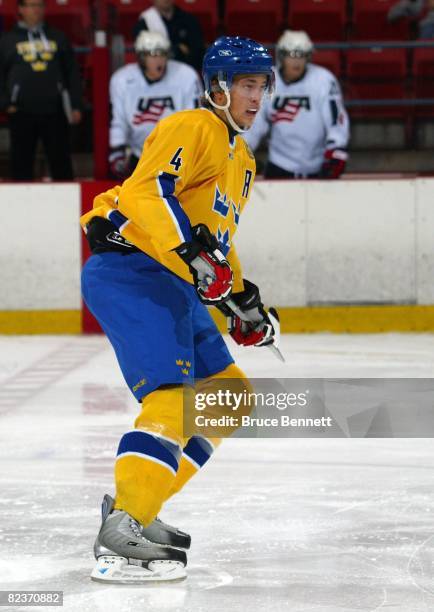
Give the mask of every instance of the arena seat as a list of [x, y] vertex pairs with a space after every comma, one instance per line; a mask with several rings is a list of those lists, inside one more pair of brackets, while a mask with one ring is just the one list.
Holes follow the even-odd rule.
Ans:
[[10, 30], [13, 25], [18, 19], [17, 0], [0, 0], [0, 13], [2, 25], [2, 31], [4, 32]]
[[126, 51], [125, 53], [124, 60], [124, 64], [135, 63], [137, 62], [137, 56], [135, 52], [133, 51]]
[[133, 42], [133, 30], [134, 26], [138, 20], [141, 13], [152, 5], [151, 0], [109, 0], [108, 6], [111, 14], [109, 18], [112, 29], [114, 34], [122, 34], [128, 42]]
[[281, 32], [283, 23], [283, 4], [282, 0], [230, 0], [230, 2], [226, 2], [224, 21], [225, 33], [228, 35], [237, 35], [250, 37], [261, 42], [275, 42]]
[[[413, 91], [416, 98], [434, 98], [434, 48], [415, 48], [413, 52], [412, 72], [413, 78]], [[416, 106], [415, 111], [416, 116], [421, 117], [434, 117], [434, 105]]]
[[198, 19], [200, 23], [205, 41], [211, 42], [216, 38], [218, 25], [219, 21], [218, 14], [217, 0], [177, 0], [176, 4], [180, 8], [195, 15]]
[[290, 29], [301, 30], [306, 30], [314, 41], [339, 41], [345, 39], [347, 18], [347, 4], [346, 0], [289, 0], [288, 20]]
[[48, 24], [63, 31], [68, 37], [71, 43], [78, 45], [88, 44], [92, 40], [91, 25], [91, 17], [90, 0], [45, 0], [46, 11], [45, 12]]
[[314, 63], [324, 67], [331, 71], [338, 79], [342, 75], [342, 70], [341, 53], [337, 50], [327, 50], [315, 50], [313, 54], [312, 61]]
[[387, 19], [387, 15], [391, 6], [395, 5], [397, 0], [353, 0], [353, 9], [351, 34], [350, 38], [354, 40], [391, 40], [404, 41], [409, 39], [410, 35], [410, 20], [405, 18], [393, 23], [388, 23]]
[[[347, 99], [401, 99], [407, 97], [407, 53], [405, 49], [383, 49], [374, 47], [370, 49], [355, 49], [347, 51], [347, 78], [346, 95]], [[351, 112], [351, 116], [361, 116], [395, 118], [404, 118], [409, 109], [405, 107], [381, 106], [375, 107], [355, 107]]]
[[407, 75], [407, 55], [405, 49], [386, 49], [374, 46], [368, 49], [351, 49], [347, 51], [347, 77], [378, 78], [405, 78]]

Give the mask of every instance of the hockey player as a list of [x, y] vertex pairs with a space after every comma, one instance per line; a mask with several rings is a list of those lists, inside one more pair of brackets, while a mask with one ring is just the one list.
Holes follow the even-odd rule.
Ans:
[[122, 179], [131, 174], [137, 164], [145, 140], [160, 119], [169, 115], [178, 110], [188, 109], [197, 107], [201, 91], [201, 85], [197, 74], [194, 69], [184, 63], [169, 59], [170, 45], [169, 39], [159, 32], [143, 31], [138, 36], [134, 45], [137, 56], [137, 63], [131, 63], [119, 69], [112, 75], [110, 83], [110, 95], [112, 111], [112, 118], [110, 128], [110, 150], [109, 161], [111, 174], [115, 178]]
[[313, 178], [338, 179], [344, 171], [348, 156], [347, 149], [349, 138], [349, 120], [343, 104], [340, 87], [336, 79], [326, 68], [310, 63], [313, 48], [313, 44], [306, 32], [286, 30], [278, 41], [276, 49], [279, 70], [276, 76], [276, 91], [273, 99], [264, 104], [253, 128], [244, 137], [254, 151], [264, 136], [270, 131], [268, 159], [264, 174], [268, 178]]
[[[190, 544], [190, 536], [155, 519], [164, 502], [183, 487], [211, 455], [220, 440], [197, 435], [183, 439], [183, 393], [185, 388], [216, 390], [229, 378], [239, 393], [251, 388], [243, 372], [236, 366], [205, 305], [215, 305], [229, 316], [229, 331], [238, 344], [261, 346], [275, 342], [275, 329], [261, 302], [258, 288], [244, 278], [232, 241], [242, 212], [251, 192], [255, 173], [254, 157], [239, 134], [251, 126], [265, 96], [271, 95], [274, 81], [271, 56], [257, 42], [237, 37], [221, 37], [206, 51], [203, 67], [207, 108], [178, 112], [160, 121], [145, 142], [143, 153], [132, 176], [120, 185], [94, 198], [94, 209], [80, 219], [93, 253], [84, 266], [82, 280], [83, 297], [110, 340], [129, 388], [143, 407], [132, 429], [121, 437], [115, 467], [116, 499], [106, 495], [103, 504], [103, 522], [94, 547], [97, 562], [92, 579], [129, 582], [185, 578], [186, 550]], [[230, 297], [254, 325], [244, 324], [224, 303]]]

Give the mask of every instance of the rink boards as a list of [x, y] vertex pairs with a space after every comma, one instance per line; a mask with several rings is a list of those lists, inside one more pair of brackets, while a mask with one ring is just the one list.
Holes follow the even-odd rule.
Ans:
[[[241, 219], [235, 242], [246, 276], [260, 286], [265, 303], [280, 306], [284, 331], [434, 331], [434, 259], [433, 244], [434, 230], [433, 179], [396, 180], [361, 180], [286, 182], [256, 182], [250, 202]], [[0, 185], [3, 228], [0, 249], [2, 264], [0, 271], [0, 333], [77, 333], [96, 329], [87, 313], [83, 318], [80, 291], [80, 268], [87, 253], [78, 221], [81, 211], [90, 208], [94, 194], [106, 188], [108, 183], [85, 182], [69, 184]]]

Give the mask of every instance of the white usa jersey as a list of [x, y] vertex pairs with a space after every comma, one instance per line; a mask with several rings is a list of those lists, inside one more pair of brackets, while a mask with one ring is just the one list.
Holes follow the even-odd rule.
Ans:
[[270, 130], [269, 154], [268, 158], [270, 162], [289, 172], [304, 175], [319, 173], [324, 159], [325, 149], [345, 149], [349, 141], [349, 119], [344, 107], [339, 84], [332, 73], [323, 67], [313, 64], [308, 64], [305, 74], [300, 80], [287, 84], [277, 72], [276, 77], [276, 90], [271, 100], [265, 101], [252, 127], [243, 136], [252, 149], [255, 150], [266, 133]]
[[159, 120], [177, 111], [198, 107], [198, 101], [201, 94], [201, 85], [197, 74], [194, 69], [184, 63], [168, 59], [165, 75], [158, 81], [154, 82], [147, 81], [138, 63], [129, 64], [115, 71], [110, 80], [110, 97], [112, 109], [112, 118], [110, 126], [110, 147], [128, 146], [136, 157], [140, 157], [144, 142]]

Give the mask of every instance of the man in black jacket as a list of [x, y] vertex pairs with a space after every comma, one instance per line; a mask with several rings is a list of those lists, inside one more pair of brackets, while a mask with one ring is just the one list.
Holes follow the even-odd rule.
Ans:
[[33, 169], [37, 143], [42, 140], [53, 180], [71, 180], [73, 176], [69, 137], [69, 124], [80, 123], [82, 105], [80, 75], [71, 45], [63, 33], [44, 24], [44, 0], [17, 0], [20, 19], [14, 28], [0, 38], [0, 110], [6, 111], [9, 119], [11, 176], [14, 180], [29, 181], [33, 179]]
[[204, 48], [203, 37], [200, 25], [196, 17], [190, 13], [186, 12], [175, 5], [173, 0], [153, 0], [154, 6], [142, 12], [134, 28], [133, 34], [135, 39], [142, 30], [158, 31], [170, 39], [174, 59], [188, 64], [200, 72], [201, 70]]

